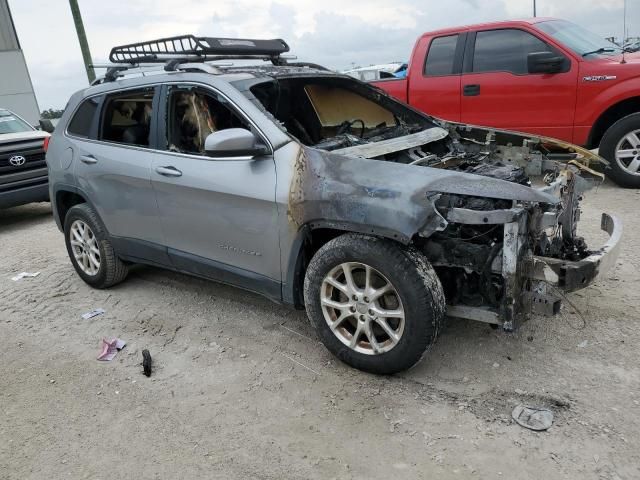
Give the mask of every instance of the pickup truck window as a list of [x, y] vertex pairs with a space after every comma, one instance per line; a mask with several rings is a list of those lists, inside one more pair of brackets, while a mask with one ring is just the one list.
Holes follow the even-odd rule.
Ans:
[[580, 26], [564, 20], [552, 20], [550, 21], [541, 22], [535, 26], [552, 37], [560, 43], [565, 45], [579, 55], [584, 56], [590, 53], [595, 56], [600, 55], [609, 55], [621, 53], [622, 48], [592, 32]]
[[547, 44], [530, 33], [517, 29], [502, 29], [498, 30], [479, 31], [476, 36], [472, 70], [474, 73], [504, 71], [516, 74], [528, 74], [527, 59], [528, 53], [550, 51], [552, 50]]
[[26, 132], [34, 130], [31, 126], [17, 117], [9, 111], [4, 110], [0, 110], [0, 134]]
[[434, 38], [429, 47], [425, 64], [424, 73], [427, 76], [433, 76], [452, 75], [456, 48], [459, 34]]

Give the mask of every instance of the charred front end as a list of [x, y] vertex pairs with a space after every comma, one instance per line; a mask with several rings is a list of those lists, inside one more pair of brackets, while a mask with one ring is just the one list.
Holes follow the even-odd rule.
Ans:
[[622, 227], [616, 218], [603, 213], [602, 228], [612, 237], [602, 248], [594, 250], [577, 234], [582, 194], [604, 178], [590, 167], [605, 160], [586, 150], [552, 139], [449, 123], [428, 117], [360, 82], [335, 75], [307, 75], [299, 73], [259, 81], [245, 89], [255, 103], [298, 143], [299, 151], [293, 166], [287, 214], [293, 230], [322, 228], [378, 235], [412, 246], [422, 252], [435, 268], [444, 289], [450, 315], [499, 325], [511, 331], [531, 312], [550, 315], [558, 313], [563, 292], [585, 287], [615, 261]]

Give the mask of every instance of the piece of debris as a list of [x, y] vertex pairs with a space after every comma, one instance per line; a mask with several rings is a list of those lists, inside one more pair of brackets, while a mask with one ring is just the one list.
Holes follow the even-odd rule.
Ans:
[[496, 362], [493, 364], [493, 368], [499, 368], [500, 366], [500, 364]]
[[12, 277], [11, 280], [16, 281], [18, 281], [24, 278], [31, 278], [36, 277], [41, 273], [39, 272], [32, 273], [28, 272], [22, 272]]
[[105, 313], [105, 310], [101, 308], [97, 308], [89, 312], [82, 314], [82, 318], [86, 320], [97, 316]]
[[582, 342], [578, 344], [578, 348], [586, 348], [588, 345], [588, 340], [586, 340], [582, 341]]
[[521, 405], [516, 406], [512, 412], [512, 418], [520, 425], [526, 428], [536, 431], [541, 431], [546, 430], [552, 426], [554, 416], [552, 411], [544, 407], [526, 406], [521, 404]]
[[151, 376], [152, 368], [152, 358], [149, 351], [147, 349], [143, 349], [142, 351], [143, 361], [142, 363], [143, 367], [143, 371], [145, 376], [149, 377]]
[[110, 361], [116, 356], [117, 352], [126, 346], [126, 342], [118, 338], [113, 338], [108, 340], [103, 338], [102, 341], [102, 349], [100, 354], [97, 358], [97, 360], [104, 361]]

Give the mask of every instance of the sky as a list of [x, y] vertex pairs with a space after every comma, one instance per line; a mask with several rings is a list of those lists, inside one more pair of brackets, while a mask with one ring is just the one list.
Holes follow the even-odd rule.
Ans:
[[[321, 64], [336, 69], [408, 60], [415, 40], [421, 33], [435, 29], [488, 21], [532, 17], [532, 0], [252, 0], [78, 0], [94, 63], [105, 63], [112, 46], [182, 34], [191, 34], [216, 37], [284, 38], [298, 59]], [[8, 0], [30, 72], [40, 109], [63, 108], [72, 93], [88, 85], [68, 0]], [[553, 16], [573, 21], [603, 36], [623, 36], [623, 0], [537, 0], [537, 16]], [[640, 36], [640, 0], [627, 0], [627, 28], [629, 35]]]

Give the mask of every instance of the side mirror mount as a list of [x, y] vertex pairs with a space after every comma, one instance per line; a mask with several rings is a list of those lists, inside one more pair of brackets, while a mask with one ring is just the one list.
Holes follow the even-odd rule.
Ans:
[[40, 119], [39, 122], [39, 126], [41, 130], [46, 132], [49, 133], [53, 133], [55, 127], [54, 127], [52, 122], [48, 119]]
[[241, 128], [231, 128], [214, 132], [208, 135], [205, 140], [205, 151], [208, 156], [228, 158], [235, 157], [253, 157], [265, 154], [269, 151], [262, 145], [260, 145], [258, 138], [249, 130]]
[[553, 52], [545, 51], [541, 52], [533, 52], [528, 54], [527, 59], [528, 73], [546, 73], [550, 74], [555, 73], [559, 73], [565, 71], [565, 63], [566, 59], [564, 57]]

